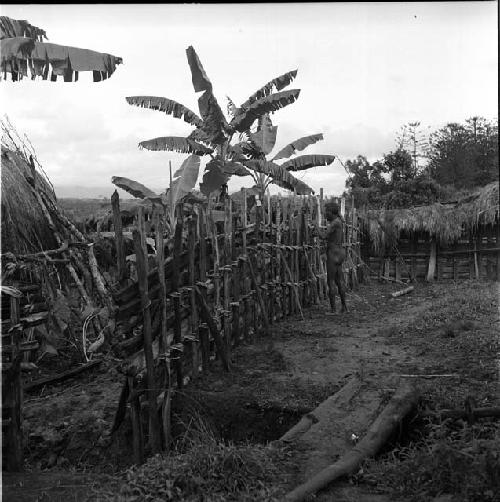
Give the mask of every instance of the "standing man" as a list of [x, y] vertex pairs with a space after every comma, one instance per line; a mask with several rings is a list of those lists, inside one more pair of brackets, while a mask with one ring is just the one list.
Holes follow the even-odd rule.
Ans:
[[346, 304], [345, 297], [344, 277], [342, 270], [342, 264], [345, 258], [345, 251], [342, 244], [343, 236], [343, 221], [339, 212], [339, 208], [338, 204], [332, 202], [326, 204], [325, 209], [327, 224], [326, 231], [321, 232], [321, 237], [326, 239], [327, 243], [327, 276], [329, 295], [329, 299], [332, 313], [336, 313], [335, 304], [335, 287], [337, 287], [342, 306], [341, 311], [343, 313], [348, 311]]

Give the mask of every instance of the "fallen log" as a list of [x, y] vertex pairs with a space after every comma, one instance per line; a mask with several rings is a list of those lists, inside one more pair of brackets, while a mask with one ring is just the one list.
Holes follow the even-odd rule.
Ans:
[[403, 382], [392, 397], [388, 404], [374, 422], [362, 440], [353, 448], [334, 463], [324, 469], [310, 479], [287, 494], [284, 500], [296, 502], [303, 501], [309, 496], [324, 488], [331, 483], [341, 477], [356, 473], [364, 459], [372, 456], [384, 445], [403, 418], [416, 406], [418, 399], [418, 392], [406, 382]]
[[32, 391], [41, 387], [52, 384], [61, 382], [97, 366], [101, 364], [103, 360], [94, 360], [75, 368], [71, 369], [53, 376], [40, 379], [29, 383], [22, 387], [25, 392]]
[[408, 287], [403, 289], [395, 292], [391, 294], [391, 297], [394, 298], [404, 295], [414, 290], [414, 286], [410, 286]]
[[456, 373], [451, 373], [453, 374], [399, 374], [398, 376], [402, 378], [421, 378], [425, 379], [442, 378], [459, 378], [460, 375]]
[[[448, 409], [434, 412], [425, 412], [420, 414], [419, 416], [424, 418], [449, 419], [447, 418], [456, 419], [467, 419], [470, 417], [469, 413], [465, 410], [456, 409], [452, 410]], [[500, 418], [500, 407], [492, 407], [490, 408], [476, 408], [471, 410], [471, 414], [474, 419], [479, 418], [490, 418], [488, 417], [496, 418]]]

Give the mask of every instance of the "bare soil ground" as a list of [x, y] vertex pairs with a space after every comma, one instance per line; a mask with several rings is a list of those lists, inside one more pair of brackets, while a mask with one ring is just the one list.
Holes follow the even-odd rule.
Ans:
[[[458, 376], [417, 380], [422, 396], [422, 408], [462, 408], [467, 397], [473, 398], [476, 407], [500, 406], [500, 392], [498, 283], [468, 281], [459, 283], [417, 284], [411, 293], [394, 299], [389, 295], [400, 286], [371, 282], [348, 296], [350, 314], [331, 316], [325, 303], [305, 311], [305, 321], [292, 317], [273, 326], [273, 349], [269, 349], [262, 340], [238, 348], [233, 354], [235, 367], [231, 375], [224, 375], [214, 363], [214, 371], [194, 382], [176, 400], [174, 411], [178, 420], [178, 433], [187, 437], [186, 430], [201, 422], [214, 440], [230, 440], [239, 445], [253, 444], [259, 456], [269, 441], [279, 438], [305, 414], [340, 389], [353, 375], [357, 375], [369, 390], [372, 401], [359, 409], [360, 423], [370, 422], [388, 400], [397, 382], [398, 374], [454, 374]], [[142, 500], [154, 484], [137, 470], [129, 470], [127, 480], [120, 474], [132, 463], [129, 424], [125, 423], [113, 443], [107, 437], [117, 405], [122, 378], [115, 370], [116, 362], [110, 361], [93, 373], [47, 389], [42, 394], [26, 396], [24, 411], [27, 465], [25, 475], [3, 475], [4, 500], [57, 500], [61, 493], [69, 500]], [[430, 440], [426, 426], [417, 420], [372, 463], [368, 463], [358, 475], [319, 495], [318, 500], [360, 501], [409, 500], [429, 500], [442, 493], [452, 494], [452, 500], [491, 500], [489, 491], [483, 498], [460, 498], [465, 492], [462, 486], [428, 484], [421, 480], [418, 491], [409, 484], [403, 456], [393, 454], [411, 446], [415, 452]], [[356, 412], [343, 430], [342, 445], [336, 454], [329, 445], [329, 457], [307, 463], [303, 452], [284, 450], [270, 456], [274, 478], [270, 479], [255, 470], [256, 486], [242, 485], [225, 492], [224, 483], [211, 485], [193, 470], [194, 486], [189, 493], [181, 485], [168, 488], [161, 500], [221, 500], [276, 500], [322, 464], [335, 458], [352, 444], [352, 435], [363, 435], [365, 425], [356, 426]], [[483, 420], [475, 426], [485, 441], [498, 441], [498, 427], [493, 421]], [[156, 459], [149, 469], [160, 476], [176, 475], [178, 467], [169, 460], [168, 469]], [[197, 459], [187, 452], [185, 442], [177, 452], [184, 466]], [[326, 440], [319, 431], [310, 441], [319, 445]], [[141, 485], [142, 495], [131, 495], [130, 485]], [[214, 461], [229, 451], [211, 450]], [[126, 487], [130, 490], [118, 495], [118, 486]], [[392, 472], [396, 469], [407, 475], [400, 478]], [[56, 484], [72, 485], [65, 490]], [[413, 489], [417, 498], [407, 495]], [[492, 462], [493, 470], [500, 464]]]

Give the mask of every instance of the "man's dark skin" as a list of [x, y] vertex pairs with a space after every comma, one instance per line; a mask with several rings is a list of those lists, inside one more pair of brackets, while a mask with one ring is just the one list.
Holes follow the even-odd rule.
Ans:
[[345, 297], [344, 279], [342, 269], [342, 264], [345, 258], [345, 251], [342, 245], [343, 235], [343, 224], [342, 219], [339, 213], [339, 206], [335, 203], [330, 203], [325, 206], [327, 223], [326, 231], [321, 232], [323, 238], [326, 238], [327, 244], [327, 276], [329, 295], [329, 299], [332, 313], [336, 313], [335, 304], [335, 286], [337, 287], [341, 301], [342, 306], [341, 311], [343, 313], [348, 311], [346, 304]]

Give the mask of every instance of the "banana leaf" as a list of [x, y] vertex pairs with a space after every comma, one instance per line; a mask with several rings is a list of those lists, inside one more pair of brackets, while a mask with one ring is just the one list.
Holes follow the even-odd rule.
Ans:
[[320, 133], [300, 138], [294, 141], [286, 146], [275, 155], [272, 160], [276, 160], [284, 158], [288, 158], [292, 155], [298, 151], [304, 150], [308, 146], [317, 142], [323, 139], [323, 134]]
[[263, 160], [249, 160], [244, 162], [243, 161], [244, 166], [252, 170], [270, 177], [271, 182], [281, 187], [292, 191], [296, 190], [298, 195], [307, 195], [315, 193], [310, 187], [300, 180], [296, 178], [288, 171], [281, 166], [271, 161]]
[[325, 166], [333, 163], [335, 159], [335, 155], [303, 155], [290, 160], [282, 164], [281, 163], [281, 167], [289, 171], [296, 171], [308, 169], [312, 167], [321, 166]]
[[206, 90], [198, 101], [200, 114], [203, 120], [203, 122], [200, 127], [201, 131], [205, 134], [207, 139], [206, 141], [211, 144], [220, 144], [224, 142], [226, 138], [224, 132], [229, 127], [223, 113], [216, 99], [211, 90]]
[[265, 97], [258, 100], [253, 103], [246, 109], [232, 119], [229, 125], [239, 132], [243, 132], [249, 129], [253, 122], [264, 114], [276, 111], [296, 101], [300, 93], [300, 89], [294, 89], [292, 90], [282, 91]]
[[212, 149], [208, 148], [201, 144], [188, 138], [168, 136], [170, 137], [160, 137], [140, 142], [138, 147], [153, 151], [175, 151], [181, 153], [188, 153], [198, 155], [203, 155], [212, 153]]
[[45, 30], [32, 25], [24, 20], [18, 20], [12, 19], [6, 16], [0, 16], [0, 39], [19, 37], [26, 37], [41, 42], [47, 38]]
[[175, 118], [181, 118], [186, 122], [196, 126], [201, 126], [203, 122], [199, 116], [183, 105], [173, 100], [164, 97], [146, 96], [132, 96], [130, 97], [125, 97], [128, 104], [150, 109], [164, 112], [168, 115], [171, 115]]
[[42, 43], [27, 37], [17, 37], [0, 40], [0, 60], [1, 70], [5, 78], [7, 73], [11, 73], [13, 81], [27, 76], [27, 69], [29, 68], [32, 79], [40, 75], [45, 81], [49, 76], [49, 71], [51, 70], [50, 80], [55, 81], [58, 76], [63, 76], [65, 81], [71, 81], [74, 76], [76, 81], [79, 71], [93, 71], [94, 81], [104, 80], [113, 74], [117, 65], [122, 63], [122, 58], [108, 54], [79, 48], [49, 43]]
[[207, 91], [212, 89], [212, 85], [193, 47], [189, 46], [186, 50], [187, 57], [189, 66], [190, 66], [192, 77], [192, 81], [195, 92]]
[[200, 184], [200, 191], [208, 197], [213, 192], [220, 189], [222, 185], [227, 183], [230, 177], [230, 174], [224, 172], [222, 168], [222, 162], [218, 159], [213, 159], [207, 163], [204, 173], [202, 182]]
[[111, 180], [113, 184], [124, 190], [132, 195], [137, 198], [144, 199], [148, 199], [155, 203], [161, 203], [161, 196], [157, 194], [147, 187], [138, 182], [125, 177], [119, 177], [113, 176]]
[[167, 190], [165, 204], [170, 207], [175, 207], [175, 206], [179, 200], [187, 195], [193, 190], [198, 178], [200, 165], [200, 157], [197, 155], [190, 155], [181, 165], [179, 169], [174, 174], [174, 178], [172, 181], [171, 185]]
[[273, 90], [280, 91], [292, 82], [296, 76], [298, 70], [294, 70], [286, 73], [272, 80], [266, 84], [261, 88], [249, 97], [248, 100], [243, 103], [240, 108], [243, 110], [247, 108], [253, 103], [258, 100], [271, 94]]
[[275, 146], [277, 133], [277, 126], [273, 126], [269, 114], [264, 114], [259, 120], [259, 125], [257, 131], [254, 133], [249, 133], [250, 138], [253, 143], [259, 148], [261, 152], [265, 155], [269, 154]]

